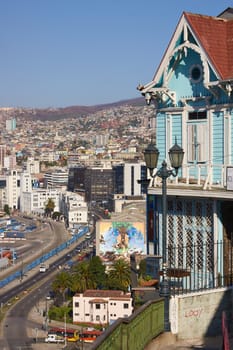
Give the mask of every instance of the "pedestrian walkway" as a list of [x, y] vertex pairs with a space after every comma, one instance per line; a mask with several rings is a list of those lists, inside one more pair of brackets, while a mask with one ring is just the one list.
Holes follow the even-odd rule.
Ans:
[[[177, 340], [175, 335], [174, 335], [170, 333], [163, 333], [152, 341], [144, 350], [188, 350], [193, 349], [218, 350], [222, 350], [222, 337], [223, 336], [200, 339], [195, 339]], [[233, 347], [230, 347], [230, 349], [233, 349]], [[231, 345], [233, 346], [233, 342]]]
[[[40, 300], [40, 302], [32, 308], [28, 316], [28, 322], [27, 333], [29, 338], [35, 339], [35, 342], [31, 346], [33, 350], [50, 350], [54, 349], [58, 350], [63, 348], [64, 350], [65, 344], [49, 344], [45, 343], [44, 339], [45, 339], [47, 335], [47, 331], [44, 326], [45, 322], [44, 310], [50, 306], [45, 304], [51, 302], [48, 300]], [[72, 325], [57, 321], [52, 320], [48, 322], [48, 328], [57, 327], [64, 328], [66, 327], [79, 330], [82, 328], [77, 325], [72, 324]], [[75, 345], [75, 349], [80, 349], [79, 344], [75, 344], [66, 344], [74, 347]]]

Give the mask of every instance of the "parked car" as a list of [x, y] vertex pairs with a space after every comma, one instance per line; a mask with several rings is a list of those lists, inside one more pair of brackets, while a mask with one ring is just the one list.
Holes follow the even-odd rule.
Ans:
[[59, 336], [56, 334], [48, 334], [47, 338], [45, 338], [45, 342], [48, 343], [62, 343], [64, 342], [64, 338], [60, 336]]

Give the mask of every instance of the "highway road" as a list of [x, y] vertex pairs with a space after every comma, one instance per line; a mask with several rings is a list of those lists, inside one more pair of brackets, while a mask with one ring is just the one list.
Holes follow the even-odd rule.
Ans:
[[[3, 332], [3, 336], [0, 342], [0, 349], [15, 350], [32, 349], [33, 339], [29, 339], [27, 332], [28, 322], [28, 315], [31, 309], [38, 303], [41, 298], [45, 298], [45, 296], [48, 292], [50, 288], [50, 282], [47, 281], [28, 295], [22, 299], [17, 302], [9, 311], [4, 321]], [[37, 328], [42, 326], [39, 324], [35, 323], [30, 325], [32, 326], [30, 327]]]
[[[1, 311], [3, 310], [2, 306], [8, 304], [9, 310], [4, 320], [0, 340], [0, 349], [5, 350], [24, 350], [35, 349], [32, 347], [40, 344], [34, 344], [32, 338], [28, 337], [27, 332], [28, 327], [35, 329], [41, 327], [41, 323], [35, 323], [31, 324], [32, 322], [28, 320], [28, 315], [30, 311], [42, 298], [44, 301], [50, 289], [51, 281], [56, 274], [60, 271], [62, 266], [70, 259], [73, 254], [77, 254], [77, 246], [79, 250], [90, 243], [83, 238], [68, 250], [59, 254], [59, 256], [53, 257], [52, 262], [49, 261], [50, 266], [48, 271], [44, 273], [39, 273], [36, 267], [36, 271], [31, 271], [22, 280], [15, 283], [13, 287], [7, 286], [1, 289], [0, 298]], [[53, 228], [62, 232], [62, 226], [54, 224]], [[50, 350], [53, 345], [49, 344], [49, 345], [43, 344], [43, 349], [50, 345]], [[20, 300], [18, 300], [18, 296], [20, 296]], [[88, 347], [84, 346], [85, 350]]]
[[[45, 344], [44, 342], [35, 344], [36, 334], [36, 330], [41, 329], [42, 324], [38, 317], [38, 322], [30, 321], [28, 316], [30, 312], [35, 306], [39, 304], [41, 300], [46, 300], [46, 296], [48, 295], [51, 288], [51, 284], [52, 278], [62, 269], [58, 269], [58, 266], [63, 266], [70, 257], [64, 255], [52, 263], [47, 273], [37, 273], [33, 276], [20, 284], [18, 287], [11, 290], [11, 300], [14, 300], [15, 296], [22, 295], [20, 292], [27, 290], [31, 292], [23, 293], [23, 297], [18, 300], [11, 306], [4, 320], [2, 331], [2, 336], [0, 339], [0, 349], [5, 350], [32, 350], [38, 346], [44, 350], [53, 348], [53, 344]], [[29, 327], [34, 330], [34, 336], [29, 338], [27, 330]], [[76, 248], [82, 249], [83, 243], [80, 243], [77, 247], [73, 247], [72, 251], [68, 253], [72, 255]], [[83, 344], [82, 349], [87, 350], [91, 346], [87, 344]], [[8, 298], [8, 291], [1, 296], [1, 298]], [[35, 288], [31, 291], [30, 291], [31, 285]], [[78, 344], [76, 348], [78, 349]]]
[[[49, 220], [46, 222], [39, 222], [37, 229], [31, 232], [25, 234], [27, 240], [19, 240], [12, 243], [1, 240], [0, 247], [7, 247], [15, 250], [19, 256], [12, 266], [0, 272], [0, 279], [3, 279], [13, 271], [19, 270], [20, 268], [23, 269], [23, 266], [28, 263], [43, 255], [47, 252], [58, 246], [63, 242], [68, 240], [70, 237], [64, 226], [64, 223]], [[15, 218], [20, 221], [26, 222], [26, 219], [19, 217]], [[31, 224], [34, 220], [27, 219], [27, 225]]]
[[31, 289], [35, 287], [38, 283], [55, 272], [59, 272], [59, 266], [61, 266], [65, 264], [70, 258], [70, 256], [64, 255], [60, 257], [57, 257], [57, 260], [53, 262], [53, 263], [49, 265], [49, 269], [44, 273], [40, 273], [38, 267], [35, 268], [37, 272], [33, 271], [29, 272], [29, 276], [28, 276], [22, 280], [18, 280], [18, 284], [15, 284], [13, 289], [12, 287], [12, 289], [8, 287], [5, 292], [3, 292], [4, 288], [2, 288], [0, 298], [0, 305], [4, 305], [8, 303], [9, 305], [14, 298], [22, 293], [26, 292], [30, 292]]

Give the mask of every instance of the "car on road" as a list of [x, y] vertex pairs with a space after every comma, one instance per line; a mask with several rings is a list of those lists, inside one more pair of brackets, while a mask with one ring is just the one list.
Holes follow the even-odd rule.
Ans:
[[56, 334], [48, 334], [47, 338], [45, 338], [45, 342], [48, 343], [64, 343], [65, 340], [64, 337], [59, 336]]
[[47, 266], [45, 265], [40, 265], [39, 271], [42, 273], [46, 272], [47, 268]]
[[91, 238], [91, 233], [89, 232], [87, 232], [85, 238], [86, 236], [86, 240], [87, 239]]

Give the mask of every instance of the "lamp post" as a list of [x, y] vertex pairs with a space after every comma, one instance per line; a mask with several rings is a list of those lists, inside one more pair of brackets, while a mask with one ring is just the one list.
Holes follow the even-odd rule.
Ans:
[[166, 253], [167, 245], [167, 179], [171, 176], [176, 177], [178, 173], [178, 170], [182, 165], [184, 153], [183, 149], [178, 145], [176, 139], [173, 147], [168, 151], [171, 165], [172, 169], [168, 168], [166, 160], [163, 160], [161, 168], [157, 170], [154, 175], [154, 170], [157, 166], [159, 155], [159, 151], [152, 143], [148, 145], [144, 152], [145, 161], [146, 165], [150, 172], [150, 176], [153, 178], [157, 176], [162, 179], [162, 274], [162, 281], [160, 284], [160, 288], [159, 295], [164, 298], [164, 331], [170, 331], [169, 310], [170, 288], [169, 282], [167, 276], [167, 271], [168, 267], [167, 260], [167, 251]]

